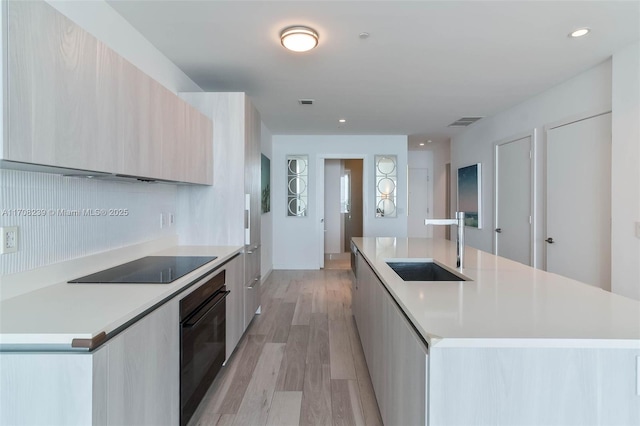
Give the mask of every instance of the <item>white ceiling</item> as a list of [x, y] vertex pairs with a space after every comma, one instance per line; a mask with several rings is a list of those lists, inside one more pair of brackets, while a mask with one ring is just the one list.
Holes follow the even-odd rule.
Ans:
[[[555, 85], [607, 59], [614, 52], [640, 39], [640, 1], [488, 1], [201, 1], [113, 0], [108, 3], [205, 91], [244, 91], [253, 99], [266, 126], [275, 134], [406, 134], [414, 144], [427, 139], [441, 141], [461, 130], [446, 127], [461, 116], [491, 116]], [[286, 51], [279, 43], [279, 31], [290, 25], [309, 25], [320, 33], [320, 45], [311, 52], [296, 54]], [[592, 33], [581, 39], [569, 39], [570, 30], [584, 26], [591, 27]], [[315, 106], [300, 106], [298, 98], [315, 98]], [[371, 33], [367, 40], [359, 39], [360, 32]], [[347, 122], [339, 125], [338, 118], [345, 118]]]

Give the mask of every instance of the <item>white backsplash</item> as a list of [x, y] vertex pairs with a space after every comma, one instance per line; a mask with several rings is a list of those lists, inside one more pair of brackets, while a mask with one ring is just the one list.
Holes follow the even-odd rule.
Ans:
[[[0, 170], [0, 226], [19, 226], [19, 252], [0, 255], [0, 276], [16, 273], [67, 260], [175, 234], [177, 228], [169, 223], [168, 216], [176, 211], [177, 187], [173, 185], [132, 182], [113, 182], [40, 173], [9, 170]], [[107, 216], [88, 216], [83, 209], [106, 210]], [[127, 216], [109, 216], [112, 209], [127, 209]], [[40, 210], [41, 216], [27, 216], [23, 209]], [[67, 212], [78, 211], [79, 216], [66, 216], [61, 214], [61, 209]], [[160, 228], [160, 216], [162, 212], [167, 218], [165, 227]]]

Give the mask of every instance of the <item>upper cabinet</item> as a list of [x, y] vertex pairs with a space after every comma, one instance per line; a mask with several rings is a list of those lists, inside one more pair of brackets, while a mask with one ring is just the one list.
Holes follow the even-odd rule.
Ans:
[[7, 41], [4, 96], [5, 128], [1, 159], [11, 162], [108, 173], [148, 179], [212, 185], [213, 180], [212, 165], [212, 121], [203, 115], [46, 3], [39, 1], [8, 1], [6, 36]]

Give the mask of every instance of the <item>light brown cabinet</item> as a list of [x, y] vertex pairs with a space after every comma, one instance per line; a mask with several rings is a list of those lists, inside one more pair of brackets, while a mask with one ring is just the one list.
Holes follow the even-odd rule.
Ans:
[[212, 122], [87, 32], [43, 1], [8, 1], [4, 6], [7, 13], [6, 40], [6, 87], [3, 86], [6, 128], [1, 157], [5, 166], [19, 168], [22, 163], [170, 181], [212, 185]]

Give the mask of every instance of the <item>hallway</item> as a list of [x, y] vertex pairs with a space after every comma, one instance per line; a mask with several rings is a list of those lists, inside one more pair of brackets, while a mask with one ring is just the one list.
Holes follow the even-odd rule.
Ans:
[[228, 363], [222, 370], [209, 390], [189, 424], [194, 425], [382, 425], [381, 419], [351, 309], [351, 285], [353, 276], [350, 270], [325, 270], [312, 271], [274, 271], [263, 286], [262, 303], [262, 314], [255, 317]]

